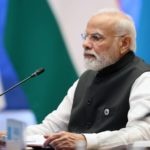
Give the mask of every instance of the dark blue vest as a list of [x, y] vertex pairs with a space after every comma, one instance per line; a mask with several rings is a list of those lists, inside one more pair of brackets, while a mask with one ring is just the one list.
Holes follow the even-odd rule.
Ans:
[[118, 130], [121, 128], [125, 127], [128, 120], [127, 116], [129, 108], [129, 98], [132, 85], [137, 78], [143, 73], [150, 70], [150, 66], [146, 64], [139, 58], [135, 56], [133, 52], [129, 52], [120, 60], [116, 63], [98, 72], [94, 71], [87, 71], [81, 76], [75, 92], [72, 110], [68, 128], [68, 131], [72, 132], [81, 133], [96, 133], [107, 130]]

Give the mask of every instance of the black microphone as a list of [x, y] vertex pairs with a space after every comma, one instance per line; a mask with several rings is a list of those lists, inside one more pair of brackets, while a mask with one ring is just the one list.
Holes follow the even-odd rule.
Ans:
[[23, 83], [27, 81], [32, 78], [37, 76], [44, 72], [46, 70], [43, 68], [41, 68], [37, 70], [28, 77], [18, 83], [17, 83], [2, 93], [0, 95], [1, 96], [5, 94], [18, 86]]

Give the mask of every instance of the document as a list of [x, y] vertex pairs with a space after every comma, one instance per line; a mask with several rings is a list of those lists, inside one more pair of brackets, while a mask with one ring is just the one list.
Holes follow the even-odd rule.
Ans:
[[25, 138], [25, 142], [26, 146], [37, 147], [43, 147], [43, 145], [46, 139], [45, 139], [43, 135], [32, 135], [30, 136], [26, 136]]

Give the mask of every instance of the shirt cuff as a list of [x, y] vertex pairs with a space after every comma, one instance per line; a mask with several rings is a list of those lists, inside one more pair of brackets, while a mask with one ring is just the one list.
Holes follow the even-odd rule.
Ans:
[[85, 136], [87, 143], [87, 150], [93, 149], [97, 149], [98, 147], [98, 145], [97, 134], [93, 133], [94, 134], [82, 134]]

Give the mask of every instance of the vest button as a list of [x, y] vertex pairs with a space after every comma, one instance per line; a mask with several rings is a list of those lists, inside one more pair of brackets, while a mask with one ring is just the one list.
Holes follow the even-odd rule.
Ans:
[[91, 104], [91, 100], [88, 100], [87, 103], [89, 106]]
[[107, 116], [109, 115], [110, 111], [107, 107], [105, 110], [104, 108], [104, 115]]

